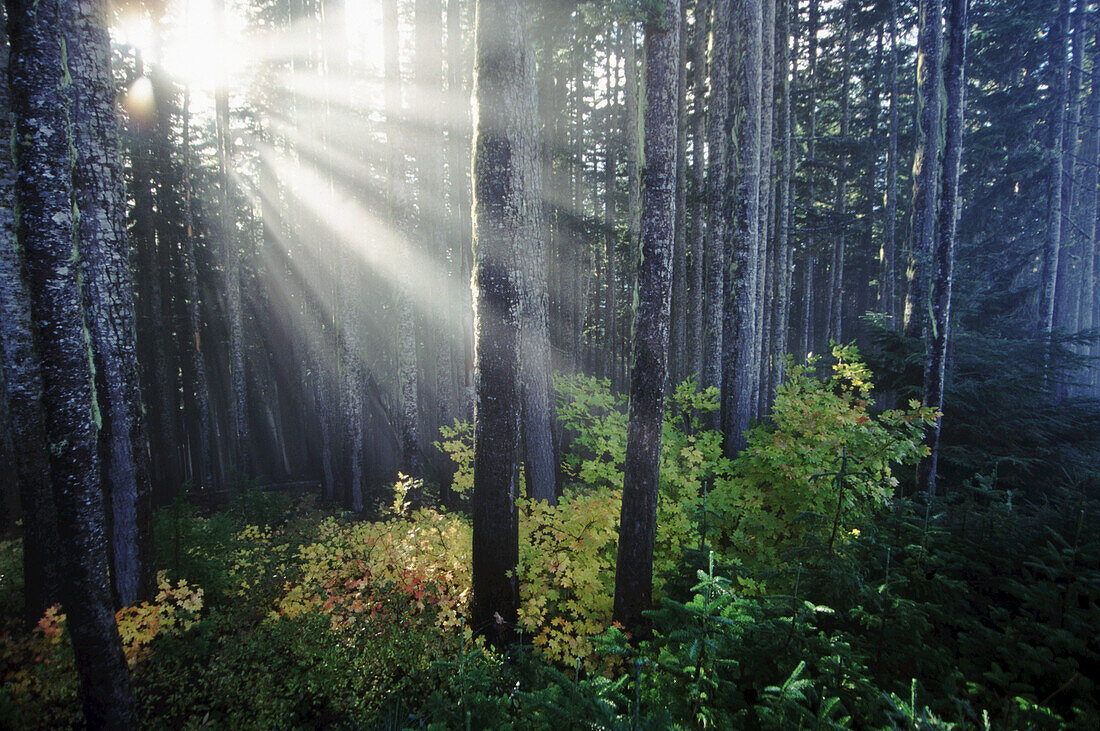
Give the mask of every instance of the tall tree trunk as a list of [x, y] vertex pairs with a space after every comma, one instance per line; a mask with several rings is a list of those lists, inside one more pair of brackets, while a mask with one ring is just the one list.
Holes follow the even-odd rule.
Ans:
[[693, 95], [691, 124], [692, 160], [690, 171], [690, 241], [691, 273], [690, 280], [691, 308], [689, 341], [691, 346], [689, 369], [686, 374], [694, 377], [697, 383], [701, 382], [704, 355], [705, 259], [706, 194], [704, 184], [706, 132], [706, 48], [710, 0], [696, 0], [693, 13], [692, 44], [691, 58]]
[[[517, 268], [520, 324], [519, 345], [522, 436], [527, 493], [530, 498], [557, 504], [557, 473], [553, 446], [552, 375], [549, 329], [548, 255], [547, 250], [549, 232], [546, 222], [543, 204], [542, 159], [536, 146], [536, 159], [529, 170], [523, 171], [523, 200], [533, 202], [533, 208], [524, 223], [536, 234], [517, 248]], [[521, 93], [537, 100], [537, 80], [533, 67], [520, 79]], [[525, 62], [535, 66], [534, 50], [529, 43], [525, 47]], [[614, 244], [609, 247], [608, 265], [614, 278]], [[614, 323], [614, 295], [609, 293], [611, 305], [610, 319]], [[537, 143], [538, 121], [536, 111], [533, 127]], [[522, 130], [526, 133], [531, 122], [524, 119]], [[612, 187], [615, 174], [610, 173]]]
[[754, 257], [756, 264], [756, 287], [754, 295], [753, 325], [755, 335], [752, 341], [753, 359], [751, 395], [752, 399], [751, 415], [754, 420], [761, 413], [762, 373], [766, 370], [767, 340], [764, 334], [770, 326], [769, 318], [771, 298], [768, 294], [768, 282], [771, 269], [769, 262], [774, 262], [774, 255], [770, 241], [773, 231], [772, 221], [774, 108], [775, 62], [776, 0], [762, 0], [761, 72], [760, 153], [756, 249]]
[[85, 0], [73, 5], [71, 22], [66, 28], [68, 70], [73, 80], [70, 118], [76, 157], [73, 170], [74, 204], [80, 213], [77, 226], [80, 243], [85, 315], [94, 357], [95, 390], [99, 420], [99, 460], [108, 520], [111, 575], [114, 596], [121, 606], [152, 599], [155, 588], [151, 526], [151, 491], [138, 376], [132, 287], [118, 128], [113, 105], [113, 88], [106, 2]]
[[[703, 361], [701, 388], [723, 388], [723, 362], [726, 350], [723, 341], [723, 321], [727, 256], [725, 243], [729, 234], [728, 151], [731, 125], [729, 103], [731, 52], [731, 0], [714, 0], [708, 52], [709, 73], [710, 77], [707, 128], [708, 149], [706, 254], [705, 259], [705, 300]], [[707, 420], [708, 428], [716, 430], [722, 425], [720, 411], [714, 411]]]
[[[847, 209], [848, 155], [845, 151], [840, 155], [835, 208], [839, 228], [833, 247], [829, 294], [829, 310], [831, 317], [827, 324], [828, 337], [840, 344], [843, 340], [844, 302], [844, 277], [847, 237]], [[850, 124], [850, 49], [851, 30], [850, 5], [844, 1], [842, 23], [842, 42], [840, 118], [840, 134], [842, 149], [847, 150], [849, 144]]]
[[[393, 204], [393, 212], [398, 230], [404, 232], [409, 214], [409, 207], [403, 146], [405, 136], [402, 130], [403, 119], [400, 82], [398, 10], [397, 0], [383, 0], [384, 85], [387, 140], [389, 151], [389, 182]], [[417, 359], [416, 322], [412, 305], [414, 294], [410, 279], [406, 277], [399, 285], [398, 325], [399, 331], [397, 362], [401, 411], [400, 426], [403, 472], [419, 478], [423, 467], [419, 443], [420, 412]]]
[[919, 132], [913, 169], [914, 177], [911, 246], [908, 282], [903, 320], [903, 331], [908, 338], [923, 334], [928, 322], [929, 296], [929, 275], [935, 238], [936, 211], [940, 174], [941, 74], [942, 0], [919, 0], [920, 23], [918, 43], [917, 80], [919, 108]]
[[[463, 47], [462, 18], [462, 0], [448, 0], [446, 12], [447, 43], [447, 98], [455, 113], [447, 133], [447, 142], [451, 211], [454, 221], [451, 236], [457, 254], [453, 257], [461, 282], [470, 282], [472, 251], [471, 245], [470, 176], [469, 148], [470, 144], [470, 127], [467, 79], [468, 59]], [[462, 413], [466, 419], [472, 417], [474, 397], [473, 372], [473, 307], [465, 307], [462, 312], [465, 395]]]
[[646, 81], [645, 108], [645, 178], [642, 229], [642, 254], [639, 270], [637, 308], [634, 331], [629, 416], [613, 612], [614, 618], [628, 628], [639, 627], [643, 612], [651, 605], [652, 571], [665, 393], [667, 379], [673, 245], [675, 236], [678, 74], [677, 67], [680, 38], [680, 0], [666, 0], [647, 17], [644, 28]]
[[474, 105], [474, 228], [476, 304], [475, 321], [477, 399], [475, 410], [473, 525], [473, 590], [471, 613], [473, 629], [499, 646], [513, 639], [519, 595], [514, 572], [518, 557], [518, 522], [515, 504], [519, 478], [516, 458], [520, 447], [520, 371], [518, 361], [523, 290], [517, 266], [541, 237], [537, 177], [539, 173], [535, 57], [527, 38], [527, 3], [498, 0], [477, 0]]
[[880, 310], [885, 313], [892, 327], [897, 328], [897, 283], [896, 264], [898, 140], [899, 125], [898, 112], [899, 107], [897, 5], [899, 0], [890, 0], [890, 45], [889, 68], [890, 99], [889, 108], [889, 141], [887, 169], [884, 249], [881, 256], [880, 282]]
[[689, 44], [686, 39], [687, 15], [687, 4], [682, 4], [680, 10], [681, 41], [679, 45], [678, 72], [676, 186], [676, 212], [673, 266], [671, 340], [669, 359], [669, 378], [674, 384], [685, 377], [685, 363], [688, 311], [688, 270], [686, 201], [687, 185], [687, 138], [688, 134], [687, 103], [688, 85], [687, 68]]
[[[91, 346], [83, 312], [79, 269], [72, 180], [73, 140], [68, 117], [73, 85], [65, 65], [62, 31], [72, 23], [79, 7], [69, 2], [62, 11], [57, 0], [9, 1], [7, 5], [11, 46], [10, 75], [17, 161], [18, 243], [24, 252], [37, 351], [42, 363], [42, 400], [50, 449], [49, 470], [56, 510], [63, 574], [60, 592], [72, 641], [86, 723], [91, 728], [132, 728], [137, 725], [128, 674], [111, 602], [97, 447], [94, 380], [91, 371]], [[69, 59], [80, 56], [80, 49], [68, 48]]]
[[1063, 243], [1058, 262], [1059, 269], [1056, 284], [1054, 321], [1056, 327], [1066, 332], [1076, 332], [1078, 328], [1077, 313], [1077, 301], [1081, 285], [1080, 279], [1081, 241], [1078, 228], [1073, 226], [1079, 175], [1077, 162], [1080, 158], [1081, 80], [1084, 61], [1084, 24], [1085, 8], [1083, 3], [1079, 2], [1072, 18], [1071, 53], [1067, 81], [1065, 121], [1061, 186]]
[[772, 353], [773, 357], [765, 402], [770, 405], [774, 399], [775, 391], [783, 379], [783, 356], [788, 352], [789, 316], [791, 289], [791, 251], [789, 243], [791, 208], [792, 143], [791, 92], [792, 59], [790, 49], [790, 42], [792, 34], [791, 7], [798, 0], [779, 0], [782, 4], [779, 17], [778, 40], [781, 44], [779, 56], [779, 66], [781, 97], [780, 128], [782, 151], [778, 198], [778, 209], [776, 239], [776, 297], [772, 333]]
[[1039, 327], [1042, 334], [1049, 338], [1053, 329], [1059, 260], [1061, 256], [1062, 239], [1064, 154], [1066, 131], [1066, 117], [1070, 35], [1069, 31], [1071, 0], [1061, 0], [1056, 41], [1052, 48], [1051, 65], [1056, 75], [1051, 109], [1055, 120], [1051, 142], [1052, 154], [1050, 181], [1048, 232], [1044, 247], [1039, 312]]
[[[249, 433], [248, 404], [246, 382], [243, 310], [241, 296], [241, 274], [240, 251], [232, 192], [232, 163], [233, 157], [228, 88], [222, 80], [215, 92], [215, 111], [219, 172], [219, 223], [221, 232], [229, 338], [229, 365], [231, 388], [229, 403], [231, 450], [235, 470], [251, 471], [251, 441]], [[224, 43], [224, 0], [218, 0], [217, 27], [215, 31]]]
[[200, 490], [213, 490], [220, 486], [221, 480], [216, 478], [215, 457], [213, 452], [214, 434], [202, 337], [203, 322], [196, 264], [192, 201], [193, 195], [191, 150], [190, 143], [190, 87], [185, 90], [183, 112], [184, 188], [184, 203], [183, 272], [188, 324], [191, 335], [188, 351], [192, 371], [198, 442], [195, 448], [198, 463], [197, 486]]
[[754, 313], [756, 306], [756, 242], [759, 235], [759, 193], [761, 129], [762, 17], [761, 0], [736, 0], [738, 27], [741, 31], [736, 62], [735, 86], [738, 90], [738, 104], [734, 111], [740, 123], [735, 133], [738, 141], [738, 177], [736, 189], [731, 191], [733, 214], [731, 218], [732, 235], [726, 239], [726, 260], [730, 263], [725, 286], [726, 294], [723, 341], [731, 352], [723, 364], [723, 396], [726, 454], [732, 458], [745, 446], [745, 434], [751, 425], [753, 405], [754, 369]]
[[[138, 292], [139, 342], [146, 361], [146, 401], [153, 420], [152, 461], [155, 489], [174, 493], [180, 479], [177, 436], [171, 385], [174, 381], [170, 374], [165, 333], [170, 330], [165, 312], [155, 218], [153, 155], [155, 122], [154, 109], [138, 109], [131, 116], [135, 139], [132, 159], [133, 197], [133, 236], [141, 287]], [[135, 58], [136, 84], [151, 83], [145, 75], [144, 61], [139, 50]]]
[[[1091, 55], [1091, 87], [1088, 104], [1084, 150], [1085, 167], [1080, 208], [1083, 232], [1082, 271], [1082, 289], [1078, 302], [1078, 321], [1082, 331], [1089, 331], [1098, 324], [1094, 317], [1097, 294], [1096, 280], [1097, 274], [1097, 234], [1098, 198], [1097, 191], [1100, 163], [1100, 109], [1100, 23], [1093, 17], [1094, 39]], [[1082, 379], [1082, 395], [1091, 395], [1092, 382], [1099, 370], [1094, 359], [1087, 368]], [[1097, 344], [1093, 343], [1087, 352], [1094, 357], [1100, 354], [1097, 350]]]
[[[642, 178], [645, 161], [643, 146], [643, 122], [641, 108], [644, 85], [640, 80], [636, 46], [636, 24], [631, 21], [624, 24], [625, 37], [624, 52], [624, 110], [627, 132], [625, 149], [626, 169], [628, 188], [627, 213], [627, 269], [623, 274], [631, 288], [629, 302], [633, 301], [636, 290], [642, 216]], [[615, 335], [617, 340], [625, 350], [623, 341], [633, 330], [633, 309], [628, 307], [626, 321], [620, 325], [621, 331]], [[620, 387], [624, 387], [626, 374], [620, 370], [618, 383]], [[627, 353], [623, 360], [633, 356]]]
[[[446, 263], [448, 256], [447, 237], [443, 235], [440, 223], [443, 218], [443, 186], [442, 131], [433, 120], [431, 110], [437, 105], [442, 94], [443, 68], [443, 12], [441, 0], [415, 0], [415, 53], [416, 59], [411, 109], [424, 121], [415, 151], [417, 163], [416, 178], [418, 190], [418, 237], [425, 253], [438, 263], [437, 285], [441, 293], [451, 291], [451, 281]], [[432, 324], [435, 358], [426, 371], [432, 373], [436, 391], [436, 419], [440, 425], [449, 424], [453, 416], [452, 320], [448, 314]]]
[[[49, 443], [46, 436], [45, 417], [40, 397], [43, 387], [40, 361], [33, 339], [30, 293], [26, 277], [23, 247], [16, 234], [16, 161], [10, 146], [0, 151], [0, 353], [14, 446], [15, 468], [23, 526], [24, 620], [32, 627], [48, 607], [58, 602], [60, 549], [49, 467]], [[12, 108], [8, 83], [0, 83], [0, 139], [13, 139]], [[3, 78], [8, 79], [8, 46], [6, 36], [0, 44]]]
[[[924, 378], [924, 405], [943, 411], [946, 366], [950, 335], [950, 318], [959, 188], [959, 176], [962, 151], [965, 96], [965, 61], [968, 26], [968, 0], [947, 0], [947, 45], [944, 68], [946, 114], [945, 123], [945, 149], [942, 180], [942, 194], [938, 218], [938, 232], [933, 259], [932, 327], [926, 338], [927, 357]], [[925, 442], [930, 448], [930, 454], [921, 462], [918, 472], [918, 489], [934, 497], [942, 420], [941, 415], [925, 435]]]
[[814, 281], [817, 255], [816, 234], [818, 223], [815, 218], [816, 188], [815, 179], [817, 119], [817, 77], [818, 35], [820, 19], [819, 10], [819, 0], [809, 0], [808, 13], [808, 72], [809, 80], [807, 160], [810, 164], [807, 170], [807, 194], [806, 215], [809, 229], [804, 247], [802, 294], [803, 307], [800, 358], [805, 358], [817, 344], [815, 334]]

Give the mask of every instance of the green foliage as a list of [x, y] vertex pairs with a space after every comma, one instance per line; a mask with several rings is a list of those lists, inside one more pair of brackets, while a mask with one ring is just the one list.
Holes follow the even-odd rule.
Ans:
[[814, 361], [801, 366], [788, 362], [786, 382], [778, 388], [770, 423], [759, 425], [749, 433], [747, 446], [732, 464], [732, 475], [717, 475], [709, 507], [715, 514], [716, 543], [729, 557], [759, 565], [775, 565], [785, 552], [802, 543], [807, 530], [806, 516], [825, 517], [843, 542], [852, 536], [852, 530], [884, 507], [896, 491], [898, 482], [892, 471], [897, 464], [914, 464], [927, 450], [921, 442], [924, 427], [935, 419], [934, 411], [911, 402], [909, 410], [889, 410], [877, 415], [870, 411], [870, 371], [860, 362], [855, 346], [835, 347], [831, 378], [824, 380], [813, 377]]

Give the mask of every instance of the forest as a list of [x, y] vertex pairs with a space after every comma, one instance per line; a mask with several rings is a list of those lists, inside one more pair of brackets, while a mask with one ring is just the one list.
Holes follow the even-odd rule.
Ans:
[[1060, 0], [4, 0], [0, 63], [0, 217], [0, 728], [755, 729], [1098, 729], [1100, 713], [1100, 1]]

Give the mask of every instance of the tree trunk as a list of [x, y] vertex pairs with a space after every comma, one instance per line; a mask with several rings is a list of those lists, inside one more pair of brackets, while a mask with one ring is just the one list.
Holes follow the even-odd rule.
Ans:
[[[171, 384], [175, 380], [170, 376], [165, 335], [170, 329], [165, 313], [156, 231], [155, 204], [153, 193], [154, 177], [152, 166], [155, 120], [154, 109], [139, 110], [131, 116], [134, 138], [132, 156], [133, 200], [133, 242], [136, 249], [140, 288], [137, 294], [139, 347], [144, 354], [146, 402], [153, 419], [152, 460], [155, 488], [162, 492], [174, 492], [180, 479], [178, 452]], [[146, 80], [143, 59], [139, 50], [135, 58], [136, 84]]]
[[527, 38], [527, 3], [498, 0], [477, 0], [476, 9], [473, 188], [476, 304], [475, 323], [477, 401], [475, 409], [473, 522], [473, 590], [471, 614], [473, 630], [498, 646], [513, 640], [519, 596], [514, 572], [518, 558], [518, 520], [515, 504], [518, 488], [517, 454], [520, 448], [520, 372], [518, 360], [523, 292], [517, 265], [541, 237], [537, 177], [539, 173], [535, 57]]
[[[387, 143], [389, 149], [388, 174], [393, 204], [392, 209], [398, 230], [403, 231], [407, 223], [409, 207], [403, 146], [405, 136], [402, 131], [403, 118], [400, 79], [398, 10], [397, 0], [383, 0], [384, 85]], [[416, 320], [412, 305], [414, 294], [410, 276], [399, 283], [397, 366], [398, 370], [398, 386], [401, 409], [400, 426], [402, 471], [411, 476], [420, 478], [423, 467], [419, 441], [420, 414], [417, 357]]]
[[[468, 284], [470, 280], [472, 251], [470, 238], [471, 234], [469, 136], [470, 126], [467, 84], [468, 59], [463, 47], [461, 0], [448, 0], [446, 12], [447, 36], [447, 98], [455, 113], [447, 134], [447, 142], [451, 211], [454, 220], [452, 238], [457, 254], [454, 258], [462, 282]], [[464, 399], [462, 415], [471, 419], [474, 399], [473, 372], [473, 330], [472, 307], [464, 307], [462, 313], [464, 372]]]
[[880, 272], [881, 286], [881, 296], [880, 307], [887, 317], [892, 327], [897, 328], [897, 285], [896, 262], [898, 139], [899, 125], [898, 116], [899, 98], [898, 75], [898, 61], [897, 0], [890, 0], [890, 50], [889, 71], [890, 94], [889, 119], [889, 146], [887, 168], [884, 252], [881, 257], [882, 265]]
[[198, 465], [196, 487], [200, 490], [217, 490], [222, 481], [216, 478], [215, 457], [213, 452], [214, 434], [202, 337], [203, 321], [196, 265], [192, 202], [193, 192], [191, 169], [190, 124], [190, 87], [185, 90], [183, 113], [184, 187], [184, 216], [183, 259], [184, 293], [187, 299], [187, 320], [191, 336], [188, 350], [194, 382], [193, 389], [196, 413], [198, 443], [195, 448]]
[[[727, 256], [725, 243], [729, 234], [728, 147], [731, 126], [729, 102], [731, 51], [731, 0], [714, 0], [708, 53], [709, 73], [710, 77], [707, 128], [708, 148], [705, 298], [703, 361], [701, 387], [722, 389], [723, 363], [726, 348], [723, 343], [723, 321]], [[714, 411], [707, 420], [707, 427], [716, 430], [722, 425], [720, 411]]]
[[690, 170], [690, 242], [691, 272], [690, 281], [691, 307], [689, 340], [691, 347], [688, 375], [694, 376], [697, 383], [701, 382], [703, 364], [705, 293], [705, 255], [706, 195], [704, 184], [706, 129], [706, 48], [710, 0], [696, 0], [693, 15], [692, 53], [691, 57], [693, 93], [691, 128], [692, 150], [692, 162]]
[[755, 420], [761, 412], [762, 374], [767, 367], [764, 363], [767, 358], [767, 339], [764, 334], [770, 326], [768, 310], [772, 300], [768, 293], [770, 262], [775, 261], [770, 240], [772, 233], [772, 175], [774, 163], [773, 145], [775, 70], [776, 0], [762, 0], [761, 73], [761, 96], [759, 162], [759, 195], [757, 219], [758, 229], [754, 259], [756, 263], [756, 287], [754, 295], [753, 328], [753, 360], [751, 394], [752, 399], [751, 416]]
[[686, 201], [687, 185], [687, 138], [689, 125], [687, 115], [688, 78], [687, 73], [689, 44], [686, 39], [687, 7], [684, 3], [680, 9], [681, 40], [678, 53], [677, 147], [676, 166], [676, 212], [673, 266], [671, 340], [669, 359], [669, 380], [674, 384], [685, 378], [685, 363], [688, 311], [688, 270]]
[[942, 27], [942, 0], [920, 0], [920, 26], [918, 40], [917, 80], [919, 111], [919, 131], [913, 169], [914, 176], [911, 247], [908, 281], [903, 322], [903, 331], [907, 337], [916, 337], [924, 332], [928, 323], [929, 295], [929, 275], [935, 238], [936, 211], [940, 174], [940, 129], [941, 107], [939, 90], [941, 82], [940, 64]]
[[1062, 172], [1062, 218], [1063, 243], [1058, 262], [1059, 268], [1056, 285], [1054, 322], [1056, 327], [1066, 332], [1078, 331], [1077, 302], [1081, 285], [1080, 279], [1081, 239], [1078, 228], [1073, 225], [1076, 199], [1079, 188], [1076, 184], [1079, 175], [1077, 162], [1080, 158], [1081, 86], [1082, 69], [1084, 61], [1084, 24], [1085, 6], [1079, 1], [1072, 20], [1072, 50], [1067, 77], [1066, 108], [1066, 126], [1064, 134]]
[[[950, 334], [950, 317], [959, 190], [959, 176], [962, 151], [965, 96], [965, 61], [968, 26], [968, 0], [948, 0], [947, 31], [947, 45], [944, 69], [946, 113], [945, 124], [945, 148], [937, 240], [933, 258], [932, 327], [926, 338], [927, 357], [924, 378], [924, 405], [943, 411], [946, 365]], [[930, 453], [920, 464], [918, 472], [918, 489], [934, 498], [942, 419], [941, 415], [925, 435], [925, 442], [930, 448]]]
[[[414, 7], [415, 17], [415, 67], [411, 108], [424, 119], [415, 149], [417, 164], [416, 176], [418, 199], [418, 237], [425, 253], [438, 262], [437, 286], [440, 292], [451, 291], [451, 280], [445, 263], [448, 258], [447, 237], [443, 235], [441, 223], [443, 219], [443, 161], [441, 153], [443, 146], [442, 130], [434, 121], [431, 111], [442, 96], [443, 64], [443, 12], [441, 0], [416, 0]], [[433, 374], [436, 391], [436, 418], [440, 425], [449, 424], [453, 416], [452, 320], [448, 313], [432, 323], [435, 358], [426, 371]]]
[[[228, 90], [223, 81], [215, 91], [215, 109], [219, 170], [219, 218], [222, 240], [226, 301], [228, 318], [231, 392], [229, 402], [231, 449], [235, 469], [248, 472], [251, 468], [250, 452], [251, 442], [249, 433], [245, 362], [244, 327], [242, 310], [240, 249], [237, 231], [237, 223], [232, 197], [232, 138]], [[224, 0], [218, 0], [217, 30], [219, 37], [224, 36]]]
[[738, 184], [731, 196], [734, 209], [731, 219], [732, 233], [726, 240], [726, 260], [731, 263], [725, 286], [726, 294], [723, 341], [732, 351], [723, 364], [723, 398], [726, 454], [732, 458], [745, 446], [745, 434], [751, 425], [753, 405], [754, 367], [754, 313], [756, 305], [756, 242], [759, 235], [759, 193], [761, 129], [762, 17], [761, 0], [736, 0], [738, 28], [742, 30], [739, 50], [737, 54], [735, 86], [738, 90], [738, 104], [734, 111], [740, 121], [736, 134], [738, 142]]
[[[836, 212], [839, 229], [834, 243], [832, 266], [830, 271], [829, 308], [832, 317], [827, 324], [828, 338], [840, 344], [843, 340], [844, 304], [844, 277], [847, 237], [847, 196], [848, 158], [847, 152], [840, 154], [836, 193]], [[850, 130], [850, 47], [851, 31], [850, 6], [846, 1], [843, 5], [840, 119], [840, 136], [843, 149], [848, 149]]]
[[790, 41], [792, 35], [791, 16], [791, 4], [798, 0], [780, 0], [782, 4], [779, 19], [778, 40], [781, 44], [779, 62], [781, 98], [780, 131], [782, 142], [782, 152], [779, 184], [776, 241], [776, 298], [772, 332], [772, 362], [765, 402], [769, 405], [774, 401], [775, 391], [783, 380], [783, 356], [788, 352], [789, 316], [791, 288], [791, 251], [789, 243], [791, 208], [791, 179], [793, 167], [792, 152], [791, 83], [791, 64]]
[[[15, 468], [23, 524], [24, 620], [32, 627], [49, 606], [58, 602], [60, 549], [49, 469], [49, 443], [46, 436], [45, 417], [40, 396], [43, 388], [40, 359], [33, 342], [30, 294], [26, 278], [23, 247], [16, 237], [16, 163], [10, 146], [0, 152], [0, 351], [14, 446]], [[13, 139], [11, 102], [8, 83], [0, 83], [0, 138]], [[3, 78], [8, 78], [8, 45], [6, 39], [0, 44]]]
[[[1098, 324], [1094, 317], [1097, 290], [1096, 286], [1097, 266], [1097, 220], [1098, 208], [1097, 191], [1100, 162], [1100, 64], [1100, 24], [1094, 19], [1094, 40], [1091, 55], [1092, 70], [1084, 149], [1085, 168], [1080, 209], [1083, 223], [1082, 278], [1082, 289], [1078, 303], [1078, 320], [1081, 331], [1089, 331]], [[1082, 396], [1092, 395], [1091, 390], [1092, 383], [1098, 371], [1095, 359], [1086, 368], [1082, 382]], [[1094, 357], [1098, 355], [1097, 344], [1093, 343], [1086, 351]]]
[[104, 496], [107, 509], [112, 587], [117, 603], [124, 606], [151, 599], [156, 589], [151, 529], [151, 494], [135, 342], [134, 311], [118, 129], [113, 106], [113, 89], [106, 3], [96, 0], [84, 0], [72, 5], [71, 24], [66, 27], [69, 72], [73, 78], [71, 120], [76, 158], [73, 171], [74, 203], [80, 213], [78, 222], [86, 320], [94, 356], [95, 391], [99, 418], [99, 457]]
[[[7, 3], [11, 50], [10, 77], [17, 161], [18, 241], [24, 252], [37, 351], [42, 363], [42, 400], [50, 449], [49, 468], [56, 508], [64, 577], [60, 589], [72, 641], [86, 723], [91, 728], [134, 728], [136, 721], [128, 674], [111, 602], [97, 448], [94, 381], [91, 371], [91, 346], [83, 312], [74, 215], [72, 171], [73, 139], [68, 119], [72, 88], [65, 64], [61, 34], [79, 10], [73, 2], [65, 5], [63, 14], [57, 0], [38, 0], [26, 3], [13, 0]], [[80, 56], [80, 49], [69, 48], [69, 59]]]
[[644, 28], [646, 46], [645, 167], [641, 257], [633, 343], [629, 415], [613, 614], [614, 618], [628, 628], [637, 628], [651, 603], [653, 556], [668, 356], [671, 297], [672, 257], [675, 233], [678, 74], [677, 67], [680, 38], [680, 0], [668, 0], [650, 12]]
[[817, 61], [819, 21], [819, 0], [809, 0], [807, 37], [808, 41], [808, 70], [809, 82], [807, 159], [811, 163], [807, 170], [807, 190], [806, 217], [809, 229], [804, 247], [802, 294], [803, 305], [800, 359], [805, 359], [817, 343], [815, 335], [814, 281], [817, 257], [815, 208], [816, 186], [814, 163], [816, 159], [817, 107]]

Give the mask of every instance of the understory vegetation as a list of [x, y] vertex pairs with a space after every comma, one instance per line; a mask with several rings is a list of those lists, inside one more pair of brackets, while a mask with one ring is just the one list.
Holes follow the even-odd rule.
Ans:
[[[976, 472], [931, 503], [904, 494], [934, 411], [916, 406], [879, 411], [871, 399], [871, 375], [852, 348], [838, 348], [826, 377], [818, 365], [789, 365], [769, 421], [753, 428], [745, 451], [734, 461], [723, 458], [719, 434], [702, 429], [702, 416], [717, 407], [716, 394], [686, 382], [677, 387], [666, 414], [655, 566], [657, 603], [644, 636], [629, 637], [610, 620], [626, 429], [624, 402], [600, 379], [559, 378], [557, 390], [567, 488], [558, 506], [520, 501], [520, 643], [504, 657], [484, 647], [465, 619], [470, 593], [471, 528], [461, 501], [472, 483], [471, 430], [461, 422], [445, 430], [439, 445], [455, 461], [458, 504], [450, 510], [434, 507], [419, 482], [405, 478], [383, 492], [371, 521], [333, 513], [311, 496], [295, 498], [242, 486], [228, 507], [204, 511], [180, 499], [155, 517], [160, 587], [155, 602], [122, 609], [117, 615], [142, 722], [150, 727], [547, 728], [1097, 728], [1100, 722], [1096, 681], [1100, 674], [1100, 538], [1094, 473], [1071, 483], [1060, 473], [1028, 490], [1006, 488], [995, 471]], [[78, 686], [63, 614], [53, 607], [30, 633], [21, 628], [20, 544], [0, 543], [0, 610], [6, 618], [0, 645], [0, 726], [28, 728], [80, 725]], [[978, 451], [955, 444], [971, 463], [978, 464]]]

